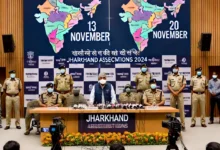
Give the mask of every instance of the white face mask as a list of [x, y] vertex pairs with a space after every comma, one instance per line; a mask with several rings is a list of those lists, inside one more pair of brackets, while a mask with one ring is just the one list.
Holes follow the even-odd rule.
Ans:
[[100, 80], [99, 81], [100, 84], [105, 84], [106, 82], [106, 80], [102, 79]]
[[217, 75], [212, 75], [213, 79], [216, 79], [217, 77]]

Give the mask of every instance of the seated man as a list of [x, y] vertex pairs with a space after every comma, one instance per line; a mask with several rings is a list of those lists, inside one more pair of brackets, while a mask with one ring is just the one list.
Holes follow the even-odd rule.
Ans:
[[70, 107], [76, 104], [78, 105], [79, 104], [83, 104], [87, 105], [87, 101], [85, 100], [83, 95], [81, 94], [80, 93], [80, 89], [74, 89], [73, 92], [73, 99], [72, 97], [71, 101], [67, 101], [67, 106]]
[[151, 79], [149, 83], [150, 83], [150, 87], [151, 89], [146, 90], [143, 95], [144, 105], [147, 106], [163, 106], [165, 102], [165, 99], [164, 94], [162, 90], [156, 89], [157, 85], [156, 84], [156, 79]]
[[97, 104], [108, 104], [113, 103], [113, 105], [116, 101], [116, 95], [113, 87], [110, 83], [106, 82], [106, 74], [104, 73], [100, 73], [98, 77], [98, 83], [97, 83], [94, 85], [90, 94], [90, 104], [96, 105]]
[[[62, 102], [60, 98], [59, 99], [59, 94], [54, 92], [53, 93], [54, 89], [53, 83], [49, 83], [45, 86], [47, 87], [47, 92], [45, 92], [41, 94], [39, 99], [41, 100], [37, 101], [39, 105], [41, 107], [58, 107], [62, 105]], [[28, 110], [26, 114], [25, 120], [26, 126], [26, 132], [23, 134], [28, 135], [30, 134], [30, 124], [32, 117], [31, 119], [31, 115], [28, 111], [30, 110]], [[32, 103], [34, 103], [34, 106], [37, 106], [36, 101]], [[29, 108], [31, 108], [30, 106], [29, 104]], [[36, 133], [39, 134], [39, 132]], [[38, 119], [39, 121], [39, 118]]]
[[126, 91], [122, 93], [119, 95], [119, 103], [124, 104], [139, 104], [139, 100], [137, 98], [136, 94], [132, 92], [131, 93], [131, 88], [132, 88], [130, 84], [127, 84], [124, 89]]

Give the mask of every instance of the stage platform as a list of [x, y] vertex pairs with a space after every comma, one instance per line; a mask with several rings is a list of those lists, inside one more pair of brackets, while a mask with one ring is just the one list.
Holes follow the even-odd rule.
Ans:
[[[187, 146], [188, 150], [200, 150], [205, 149], [206, 144], [211, 141], [214, 141], [219, 142], [220, 136], [220, 134], [218, 134], [218, 131], [220, 131], [220, 124], [215, 123], [217, 124], [210, 125], [209, 124], [207, 128], [202, 128], [199, 123], [200, 119], [198, 117], [197, 120], [197, 127], [193, 128], [190, 128], [190, 118], [186, 118], [186, 132], [183, 133], [183, 136], [186, 147]], [[21, 120], [21, 124], [22, 128], [21, 130], [16, 129], [14, 125], [14, 119], [12, 119], [12, 125], [10, 130], [5, 131], [4, 129], [0, 129], [1, 134], [0, 139], [0, 147], [2, 147], [6, 142], [10, 140], [14, 140], [18, 141], [21, 145], [21, 150], [50, 150], [50, 148], [48, 147], [42, 147], [40, 141], [40, 137], [35, 135], [34, 132], [36, 131], [32, 131], [32, 133], [28, 136], [24, 136], [25, 126], [24, 119]], [[153, 150], [165, 150], [167, 146], [128, 146], [127, 145], [126, 150], [148, 150], [146, 149]], [[78, 146], [80, 147], [74, 147], [74, 150], [85, 150], [89, 147], [84, 147]], [[103, 149], [103, 147], [98, 147], [100, 148], [93, 147], [94, 150], [95, 150], [95, 148], [98, 150], [107, 150], [107, 147]], [[65, 150], [73, 150], [73, 147], [66, 147], [62, 149]], [[182, 150], [182, 148], [180, 144], [180, 142], [177, 142], [180, 149], [181, 150]], [[5, 119], [3, 119], [3, 125], [5, 128]], [[218, 118], [216, 120], [218, 123]], [[208, 121], [208, 118], [205, 119]]]

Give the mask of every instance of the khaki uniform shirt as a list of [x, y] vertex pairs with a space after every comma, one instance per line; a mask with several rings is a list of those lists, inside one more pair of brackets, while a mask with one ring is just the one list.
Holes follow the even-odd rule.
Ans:
[[50, 94], [47, 93], [49, 92], [44, 92], [46, 93], [42, 93], [40, 96], [40, 104], [44, 104], [48, 107], [58, 104], [60, 104], [61, 106], [62, 102], [60, 98], [59, 99], [59, 94], [58, 93], [54, 93], [53, 91], [52, 95]]
[[136, 104], [140, 103], [137, 101], [136, 94], [132, 92], [129, 94], [125, 92], [123, 94], [122, 92], [119, 96], [119, 102], [122, 104], [131, 104], [129, 103], [134, 104]]
[[170, 75], [169, 75], [167, 80], [167, 84], [170, 85], [173, 91], [179, 91], [183, 85], [186, 85], [186, 80], [183, 75], [178, 75], [180, 74], [174, 75], [176, 74], [172, 74]]
[[137, 90], [141, 90], [145, 91], [146, 89], [150, 89], [150, 85], [149, 82], [152, 77], [152, 76], [148, 71], [146, 74], [141, 72], [142, 73], [137, 74], [135, 78], [135, 81], [137, 86]]
[[70, 86], [73, 85], [73, 80], [71, 75], [67, 74], [63, 75], [57, 75], [54, 80], [54, 84], [57, 86], [57, 90], [60, 91], [65, 92], [63, 91], [68, 91], [70, 90]]
[[201, 75], [203, 76], [199, 77], [196, 75], [197, 76], [193, 76], [191, 79], [190, 86], [194, 87], [193, 88], [193, 91], [196, 92], [204, 92], [206, 88], [208, 85], [208, 81], [205, 76]]
[[146, 102], [150, 104], [155, 104], [153, 103], [158, 104], [162, 102], [165, 102], [165, 99], [164, 94], [162, 90], [156, 89], [156, 91], [154, 92], [150, 89], [149, 89], [145, 91], [143, 95], [144, 103], [145, 105], [146, 103]]
[[6, 93], [11, 94], [17, 94], [20, 92], [18, 91], [22, 89], [22, 84], [20, 79], [19, 78], [15, 78], [13, 81], [11, 78], [7, 78], [4, 82], [3, 87], [4, 90], [6, 90]]

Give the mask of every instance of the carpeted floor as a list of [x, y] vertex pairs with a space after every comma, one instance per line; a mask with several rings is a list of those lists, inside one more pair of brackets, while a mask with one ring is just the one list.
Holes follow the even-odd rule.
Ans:
[[[186, 146], [188, 150], [205, 150], [206, 144], [212, 141], [220, 142], [220, 125], [218, 122], [218, 119], [214, 120], [218, 123], [211, 125], [207, 125], [209, 126], [206, 128], [202, 128], [199, 123], [200, 119], [198, 117], [197, 120], [197, 126], [194, 128], [190, 128], [190, 118], [186, 118], [186, 132], [183, 133], [183, 139]], [[12, 140], [14, 140], [19, 142], [21, 146], [21, 150], [50, 150], [50, 148], [48, 147], [42, 147], [40, 143], [40, 138], [33, 133], [36, 131], [32, 132], [28, 137], [23, 134], [25, 130], [24, 125], [25, 127], [24, 120], [22, 118], [21, 123], [22, 129], [20, 130], [16, 129], [15, 126], [11, 126], [11, 129], [6, 131], [4, 129], [0, 129], [0, 150], [7, 141]], [[128, 146], [127, 145], [126, 150], [165, 150], [167, 146]], [[88, 147], [63, 147], [63, 150], [84, 149], [88, 149]], [[94, 147], [91, 149], [98, 149], [103, 150], [103, 149], [107, 150], [109, 148], [105, 147]], [[177, 142], [180, 150], [183, 149], [179, 142]], [[5, 120], [3, 120], [3, 126], [5, 126]], [[12, 120], [12, 125], [14, 125], [14, 120]], [[208, 123], [208, 119], [207, 117], [207, 121]]]

